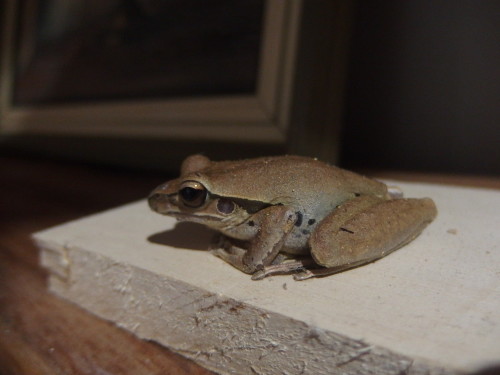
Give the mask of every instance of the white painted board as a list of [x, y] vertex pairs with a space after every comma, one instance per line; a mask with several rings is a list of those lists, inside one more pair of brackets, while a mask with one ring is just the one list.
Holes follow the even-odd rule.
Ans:
[[438, 217], [415, 241], [377, 262], [329, 277], [297, 282], [290, 276], [274, 276], [257, 282], [207, 252], [212, 233], [199, 225], [182, 223], [149, 211], [146, 201], [140, 201], [36, 233], [34, 237], [41, 250], [42, 264], [51, 272], [50, 289], [99, 316], [113, 321], [143, 338], [155, 340], [219, 373], [264, 374], [283, 373], [375, 373], [445, 373], [457, 371], [472, 371], [500, 362], [500, 191], [492, 190], [397, 182], [408, 197], [432, 197], [438, 206]]

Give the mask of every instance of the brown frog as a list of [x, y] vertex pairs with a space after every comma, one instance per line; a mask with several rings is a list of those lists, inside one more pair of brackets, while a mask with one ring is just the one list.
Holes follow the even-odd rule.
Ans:
[[214, 162], [201, 155], [194, 155], [187, 158], [182, 164], [180, 177], [159, 186], [149, 195], [149, 205], [156, 212], [184, 220], [203, 224], [224, 234], [220, 246], [213, 253], [241, 271], [253, 275], [252, 279], [261, 279], [270, 274], [296, 272], [295, 279], [300, 280], [315, 276], [324, 276], [368, 263], [383, 257], [413, 240], [435, 218], [437, 211], [434, 202], [430, 198], [416, 199], [404, 199], [398, 190], [389, 189], [385, 184], [307, 157], [293, 156], [265, 157], [247, 160]]

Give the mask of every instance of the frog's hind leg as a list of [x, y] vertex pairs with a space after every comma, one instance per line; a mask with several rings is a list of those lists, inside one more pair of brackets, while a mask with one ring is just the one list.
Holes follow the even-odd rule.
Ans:
[[365, 196], [361, 196], [345, 203], [340, 206], [320, 223], [311, 236], [310, 240], [311, 254], [315, 262], [324, 268], [307, 271], [301, 276], [297, 275], [299, 279], [330, 274], [338, 272], [374, 261], [385, 256], [413, 240], [435, 218], [437, 211], [434, 203], [430, 198], [418, 199], [393, 199], [385, 200], [380, 198]]

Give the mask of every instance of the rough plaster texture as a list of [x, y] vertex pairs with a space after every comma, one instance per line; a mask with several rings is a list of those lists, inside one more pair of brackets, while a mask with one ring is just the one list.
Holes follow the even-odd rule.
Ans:
[[439, 217], [416, 241], [378, 262], [327, 278], [296, 282], [289, 276], [277, 276], [257, 282], [204, 251], [212, 234], [201, 227], [187, 224], [176, 225], [173, 220], [150, 212], [144, 200], [37, 233], [34, 237], [41, 249], [41, 262], [50, 272], [50, 290], [94, 313], [133, 332], [141, 338], [156, 341], [222, 374], [449, 374], [475, 370], [500, 360], [500, 237], [499, 233], [500, 191], [400, 183], [407, 196], [429, 196], [435, 199], [439, 210]]

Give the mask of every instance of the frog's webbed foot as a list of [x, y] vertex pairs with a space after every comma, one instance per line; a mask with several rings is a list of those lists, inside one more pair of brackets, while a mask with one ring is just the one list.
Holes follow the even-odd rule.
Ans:
[[358, 264], [327, 268], [319, 266], [311, 259], [305, 259], [307, 260], [293, 261], [289, 261], [265, 267], [263, 269], [256, 272], [252, 275], [252, 280], [261, 280], [266, 277], [273, 275], [294, 273], [292, 278], [296, 281], [303, 281], [311, 278], [328, 276], [358, 266]]
[[268, 276], [280, 274], [288, 274], [292, 272], [300, 271], [301, 270], [305, 270], [305, 267], [303, 261], [289, 261], [285, 262], [269, 265], [271, 266], [266, 266], [262, 269], [252, 274], [252, 280], [261, 280]]
[[211, 249], [211, 253], [225, 261], [234, 267], [248, 274], [252, 274], [251, 280], [261, 280], [269, 276], [293, 274], [294, 280], [301, 281], [316, 277], [321, 277], [331, 275], [359, 265], [354, 264], [336, 267], [325, 268], [317, 265], [311, 258], [297, 259], [287, 257], [287, 256], [280, 253], [271, 265], [262, 267], [262, 269], [255, 271], [251, 269], [243, 263], [243, 258], [247, 251], [246, 250], [233, 245], [226, 249], [224, 248]]
[[373, 259], [365, 260], [349, 264], [339, 266], [331, 267], [324, 267], [318, 266], [305, 269], [301, 272], [297, 273], [293, 276], [294, 280], [301, 281], [316, 277], [323, 277], [328, 276], [345, 271], [349, 269], [355, 268], [368, 263], [375, 261], [380, 258], [375, 258]]
[[[300, 272], [299, 275], [309, 272], [306, 267], [317, 266], [312, 259], [303, 259], [299, 260], [280, 254], [276, 257], [272, 264], [264, 267], [256, 271], [245, 265], [243, 259], [247, 251], [247, 250], [233, 245], [222, 248], [221, 247], [210, 250], [212, 254], [220, 258], [234, 267], [248, 274], [252, 274], [251, 280], [261, 280], [268, 276], [289, 274], [291, 273]], [[313, 273], [308, 278], [316, 276]], [[227, 239], [227, 244], [231, 243]], [[307, 278], [299, 278], [301, 280]]]
[[[296, 259], [287, 257], [286, 255], [283, 255], [279, 261], [275, 261], [271, 265], [263, 267], [263, 269], [259, 270], [252, 275], [252, 280], [260, 280], [268, 276], [276, 275], [280, 275], [294, 273], [298, 272], [301, 274], [307, 272], [309, 267], [317, 267], [314, 261], [310, 258]], [[277, 259], [282, 255], [280, 254]]]

